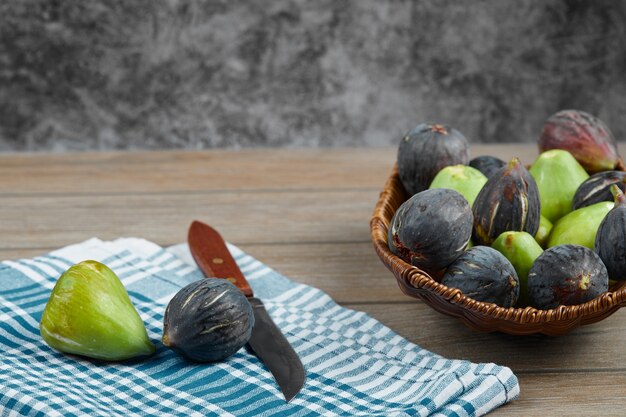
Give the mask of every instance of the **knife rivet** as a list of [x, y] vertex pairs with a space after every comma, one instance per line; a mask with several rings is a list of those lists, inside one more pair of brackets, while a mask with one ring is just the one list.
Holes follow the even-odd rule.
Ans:
[[215, 264], [222, 264], [224, 262], [222, 258], [213, 258], [212, 261]]
[[237, 282], [236, 278], [232, 277], [225, 278], [228, 280], [228, 281], [232, 283], [236, 283]]

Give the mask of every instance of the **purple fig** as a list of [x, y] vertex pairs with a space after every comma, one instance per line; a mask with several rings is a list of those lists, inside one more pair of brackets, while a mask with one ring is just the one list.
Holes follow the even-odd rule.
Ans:
[[391, 251], [407, 262], [431, 274], [436, 274], [455, 260], [465, 249], [471, 236], [472, 226], [472, 213], [468, 202], [459, 192], [449, 189], [429, 189], [416, 194], [402, 204], [395, 213], [391, 221], [388, 234], [388, 244]]
[[599, 119], [585, 112], [577, 110], [563, 110], [551, 116], [545, 123], [538, 143], [540, 152], [552, 149], [562, 149], [570, 152], [589, 173], [594, 173], [607, 170], [614, 170], [619, 160], [619, 156], [615, 139], [607, 125]]
[[493, 303], [503, 307], [511, 307], [517, 302], [520, 290], [519, 280], [516, 271], [510, 261], [498, 251], [490, 247], [484, 246], [475, 246], [465, 252], [448, 267], [442, 279], [441, 283], [449, 287], [458, 288], [465, 295], [475, 300]]
[[462, 133], [451, 127], [439, 124], [428, 124], [422, 123], [407, 133], [401, 141], [398, 149], [397, 158], [398, 171], [401, 182], [408, 194], [411, 195], [427, 189], [437, 173], [446, 166], [462, 164], [467, 165], [469, 158], [469, 149], [468, 141]]
[[506, 162], [496, 157], [487, 155], [483, 155], [474, 158], [469, 161], [469, 166], [473, 167], [481, 172], [488, 178], [489, 178], [499, 170], [506, 165]]
[[509, 163], [490, 178], [480, 191], [473, 205], [474, 224], [473, 233], [473, 242], [477, 245], [490, 245], [502, 233], [506, 231], [525, 231], [534, 236], [539, 228], [540, 216], [540, 205], [538, 188], [533, 178], [517, 157], [513, 158]]
[[562, 305], [574, 305], [583, 303], [593, 299], [608, 290], [608, 276], [606, 267], [596, 253], [584, 246], [569, 244], [551, 247], [536, 258], [528, 274], [528, 288], [531, 305], [540, 309], [550, 309]]
[[584, 207], [589, 206], [602, 201], [615, 201], [610, 189], [613, 184], [617, 185], [622, 191], [626, 191], [626, 172], [613, 170], [596, 173], [583, 182], [577, 189], [573, 197], [572, 206], [574, 210]]
[[596, 234], [594, 249], [607, 268], [608, 274], [610, 279], [620, 281], [626, 280], [626, 197], [622, 191], [616, 185], [612, 185], [611, 189], [615, 196], [615, 205], [604, 218], [601, 223]]

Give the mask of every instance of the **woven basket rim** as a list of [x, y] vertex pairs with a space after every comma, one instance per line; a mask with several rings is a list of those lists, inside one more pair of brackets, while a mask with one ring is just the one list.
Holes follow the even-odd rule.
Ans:
[[[559, 327], [575, 327], [580, 324], [587, 324], [603, 319], [614, 312], [626, 303], [626, 281], [617, 282], [606, 292], [591, 300], [581, 304], [567, 306], [561, 305], [552, 309], [544, 310], [533, 307], [502, 307], [495, 304], [477, 301], [463, 294], [459, 289], [446, 286], [438, 282], [426, 272], [406, 262], [391, 252], [388, 246], [388, 229], [391, 219], [398, 206], [394, 207], [393, 200], [406, 200], [406, 193], [399, 180], [397, 164], [395, 164], [380, 195], [370, 222], [371, 238], [377, 253], [387, 268], [393, 272], [401, 289], [408, 295], [421, 299], [430, 294], [451, 305], [450, 311], [442, 311], [441, 307], [436, 309], [444, 313], [472, 321], [471, 325], [479, 330], [502, 331], [521, 334], [538, 332], [547, 333], [562, 333], [562, 329], [545, 331], [547, 326], [555, 325]], [[529, 326], [529, 332], [523, 331], [523, 326]], [[430, 299], [426, 302], [434, 307]]]

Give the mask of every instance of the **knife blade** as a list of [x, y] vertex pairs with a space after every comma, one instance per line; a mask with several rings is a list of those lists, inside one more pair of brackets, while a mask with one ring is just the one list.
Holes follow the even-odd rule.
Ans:
[[272, 374], [288, 403], [301, 389], [305, 380], [305, 371], [300, 359], [293, 348], [269, 315], [260, 299], [256, 298], [246, 279], [233, 258], [220, 234], [210, 226], [198, 221], [194, 221], [189, 228], [188, 241], [190, 251], [195, 261], [205, 276], [227, 279], [239, 288], [247, 298], [253, 308], [255, 320], [248, 346]]

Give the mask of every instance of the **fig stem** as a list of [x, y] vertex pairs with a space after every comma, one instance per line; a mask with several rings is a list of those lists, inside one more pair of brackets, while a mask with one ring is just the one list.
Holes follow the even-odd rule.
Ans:
[[626, 204], [626, 196], [622, 191], [615, 183], [610, 186], [610, 190], [614, 198], [615, 204], [615, 206], [622, 205]]

